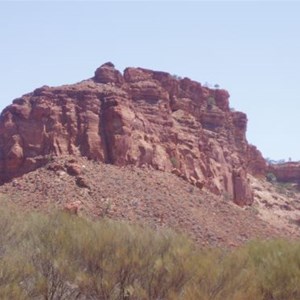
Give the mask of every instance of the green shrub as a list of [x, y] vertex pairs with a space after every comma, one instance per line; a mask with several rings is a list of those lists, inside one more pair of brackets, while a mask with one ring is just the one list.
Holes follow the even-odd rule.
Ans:
[[300, 242], [290, 242], [282, 240], [275, 240], [273, 241], [252, 243], [248, 246], [247, 251], [256, 272], [256, 281], [257, 279], [263, 298], [261, 299], [272, 299], [276, 300], [283, 299], [300, 299]]
[[210, 111], [216, 104], [216, 102], [215, 97], [211, 96], [210, 95], [207, 99], [207, 107]]
[[27, 214], [19, 212], [17, 216], [14, 210], [0, 207], [0, 221], [3, 228], [0, 232], [1, 247], [0, 266], [0, 299], [134, 299], [206, 300], [210, 299], [217, 300], [226, 299], [235, 300], [260, 299], [265, 300], [300, 299], [300, 243], [283, 240], [261, 241], [253, 241], [235, 250], [199, 248], [185, 237], [168, 230], [153, 230], [145, 226], [130, 225], [126, 223], [103, 219], [94, 222], [85, 218], [73, 216], [58, 212], [45, 215], [37, 213]]
[[72, 250], [72, 257], [76, 259], [77, 268], [78, 270], [76, 282], [82, 292], [88, 297], [94, 296], [98, 299], [124, 299], [129, 296], [135, 297], [137, 299], [164, 299], [168, 294], [175, 293], [179, 293], [190, 277], [193, 269], [189, 262], [189, 256], [192, 252], [190, 243], [186, 239], [177, 237], [174, 233], [166, 231], [159, 233], [146, 228], [105, 220], [98, 223], [86, 223], [91, 228], [84, 228], [82, 225], [76, 232], [76, 237], [77, 241]]
[[266, 177], [267, 181], [272, 182], [273, 182], [273, 183], [277, 181], [277, 179], [275, 175], [273, 174], [275, 173], [270, 172], [266, 174]]
[[175, 168], [179, 169], [180, 168], [180, 164], [178, 159], [176, 157], [172, 156], [171, 158], [170, 156], [171, 165], [172, 163], [173, 168]]

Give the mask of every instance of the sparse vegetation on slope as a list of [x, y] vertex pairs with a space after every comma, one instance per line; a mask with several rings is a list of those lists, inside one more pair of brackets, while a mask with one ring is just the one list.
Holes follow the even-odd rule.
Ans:
[[155, 231], [146, 227], [130, 225], [124, 222], [118, 222], [104, 219], [94, 222], [82, 217], [77, 217], [58, 212], [47, 215], [36, 213], [23, 214], [2, 206], [0, 212], [1, 240], [0, 257], [0, 299], [7, 299], [190, 299], [265, 299], [300, 299], [300, 243], [280, 240], [264, 242], [254, 242], [234, 250], [223, 250], [216, 248], [198, 248], [185, 237], [168, 230]]

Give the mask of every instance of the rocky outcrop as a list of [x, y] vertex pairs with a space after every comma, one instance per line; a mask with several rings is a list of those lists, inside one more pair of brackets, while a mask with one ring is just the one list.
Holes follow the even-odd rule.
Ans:
[[265, 177], [267, 168], [267, 164], [266, 161], [261, 154], [261, 152], [253, 145], [249, 145], [248, 148], [248, 155], [247, 159], [249, 168], [249, 172], [253, 175], [257, 177]]
[[245, 136], [248, 119], [244, 113], [231, 111], [229, 107], [229, 93], [224, 90], [215, 90], [204, 87], [199, 83], [186, 78], [179, 79], [167, 73], [148, 70], [140, 68], [127, 68], [122, 75], [111, 63], [107, 63], [97, 69], [93, 78], [76, 84], [57, 87], [44, 86], [16, 100], [2, 112], [0, 122], [0, 180], [3, 182], [37, 168], [51, 160], [51, 157], [70, 154], [121, 166], [129, 164], [140, 166], [150, 166], [156, 169], [177, 174], [197, 186], [231, 198], [239, 205], [249, 204], [253, 201], [252, 193], [246, 176], [249, 172], [256, 175], [265, 174], [264, 161], [259, 151], [248, 143]]
[[300, 162], [286, 162], [288, 163], [272, 164], [269, 167], [269, 172], [274, 174], [278, 182], [290, 182], [299, 183], [300, 185]]

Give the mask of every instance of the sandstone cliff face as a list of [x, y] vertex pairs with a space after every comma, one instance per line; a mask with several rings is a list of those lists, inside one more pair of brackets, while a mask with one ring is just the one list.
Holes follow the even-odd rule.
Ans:
[[273, 173], [275, 175], [277, 180], [281, 182], [290, 182], [299, 183], [300, 186], [300, 163], [298, 162], [286, 162], [288, 163], [277, 164], [273, 164], [269, 166], [269, 172]]
[[198, 186], [233, 200], [239, 205], [252, 204], [253, 198], [247, 178], [247, 173], [258, 175], [265, 173], [266, 165], [259, 151], [254, 147], [248, 144], [245, 136], [247, 123], [246, 114], [239, 112], [234, 112], [229, 109], [228, 92], [224, 90], [214, 90], [203, 87], [199, 83], [186, 78], [180, 80], [164, 72], [159, 72], [138, 68], [127, 68], [122, 75], [110, 62], [97, 69], [93, 78], [76, 84], [57, 87], [43, 87], [16, 100], [2, 112], [0, 122], [0, 180], [3, 182], [37, 168], [48, 162], [51, 157], [68, 154], [85, 156], [91, 159], [121, 166], [129, 164], [140, 166], [144, 165], [168, 172], [172, 172]]

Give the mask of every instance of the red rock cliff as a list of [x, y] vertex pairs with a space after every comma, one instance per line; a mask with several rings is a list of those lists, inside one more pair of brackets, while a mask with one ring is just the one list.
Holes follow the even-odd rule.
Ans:
[[292, 182], [299, 183], [300, 185], [300, 162], [288, 162], [284, 163], [278, 164], [273, 164], [269, 165], [269, 167], [268, 171], [274, 174], [279, 182]]
[[251, 204], [253, 198], [247, 179], [247, 172], [256, 175], [264, 174], [266, 166], [260, 152], [254, 147], [248, 144], [245, 136], [247, 123], [246, 114], [239, 112], [234, 112], [229, 109], [228, 92], [224, 90], [214, 90], [204, 87], [199, 83], [186, 78], [178, 79], [165, 72], [159, 72], [138, 68], [127, 68], [122, 75], [110, 62], [97, 69], [93, 78], [76, 84], [57, 87], [44, 86], [16, 100], [2, 112], [0, 122], [0, 180], [3, 182], [44, 165], [53, 154], [57, 156], [68, 154], [85, 156], [89, 158], [120, 166], [130, 164], [141, 166], [147, 165], [163, 171], [172, 172], [186, 179], [199, 187], [203, 187], [217, 194], [232, 198], [239, 205]]

